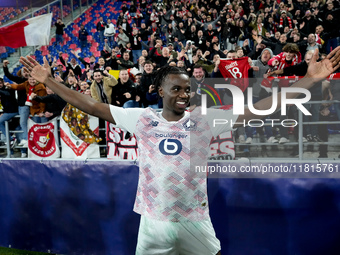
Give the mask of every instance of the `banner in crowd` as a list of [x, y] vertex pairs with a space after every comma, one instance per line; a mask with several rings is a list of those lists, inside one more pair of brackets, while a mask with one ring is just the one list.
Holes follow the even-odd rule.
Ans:
[[60, 158], [60, 152], [59, 147], [57, 143], [58, 137], [57, 122], [55, 118], [49, 122], [43, 123], [36, 123], [32, 120], [28, 118], [28, 158]]
[[137, 160], [138, 156], [138, 151], [137, 140], [134, 134], [131, 134], [125, 130], [116, 127], [111, 123], [107, 123], [107, 149], [108, 147], [107, 154], [107, 158], [116, 160], [120, 159], [133, 160]]
[[[60, 133], [62, 153], [62, 158], [77, 158], [81, 159], [92, 158], [100, 158], [100, 154], [99, 145], [95, 143], [90, 144], [82, 140], [81, 137], [75, 135], [71, 130], [66, 122], [61, 117], [60, 122]], [[98, 118], [89, 115], [88, 120], [90, 127], [97, 136], [99, 132], [99, 122]]]

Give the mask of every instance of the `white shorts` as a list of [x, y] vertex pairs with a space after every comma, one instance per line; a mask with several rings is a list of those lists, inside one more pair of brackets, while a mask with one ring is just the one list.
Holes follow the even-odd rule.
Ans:
[[138, 241], [136, 251], [136, 255], [180, 255], [215, 255], [221, 250], [220, 241], [216, 238], [214, 230], [210, 219], [204, 221], [194, 222], [172, 222], [160, 221], [145, 217], [141, 214], [141, 218], [138, 237]]

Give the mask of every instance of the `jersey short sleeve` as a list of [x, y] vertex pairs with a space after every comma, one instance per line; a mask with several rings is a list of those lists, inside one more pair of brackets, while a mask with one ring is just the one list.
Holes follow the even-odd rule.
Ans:
[[146, 110], [142, 108], [123, 108], [111, 105], [110, 106], [110, 111], [112, 116], [116, 123], [116, 127], [124, 129], [130, 132], [131, 133], [135, 133], [136, 125], [140, 115]]

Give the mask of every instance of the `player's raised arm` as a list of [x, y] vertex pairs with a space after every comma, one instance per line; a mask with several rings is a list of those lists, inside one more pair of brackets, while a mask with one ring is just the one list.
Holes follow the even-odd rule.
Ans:
[[71, 104], [77, 108], [91, 115], [93, 115], [115, 124], [115, 122], [111, 114], [109, 104], [100, 103], [88, 96], [68, 88], [64, 85], [58, 82], [51, 76], [49, 64], [44, 56], [44, 66], [42, 66], [36, 61], [32, 58], [28, 56], [29, 57], [21, 57], [20, 62], [27, 68], [30, 73], [30, 75], [38, 81], [44, 84], [53, 90], [57, 94], [67, 102]]
[[[307, 71], [307, 73], [304, 78], [300, 80], [291, 86], [292, 87], [307, 89], [307, 90], [311, 88], [315, 83], [324, 79], [337, 70], [340, 66], [340, 46], [336, 47], [326, 58], [318, 62], [317, 62], [319, 50], [317, 49], [315, 50]], [[267, 97], [254, 104], [254, 108], [258, 110], [268, 110], [272, 105], [272, 97]], [[253, 119], [261, 119], [266, 116], [259, 116], [252, 113], [247, 107], [244, 112], [244, 115], [240, 115], [237, 120], [238, 124], [244, 121], [243, 120], [247, 121]], [[301, 94], [297, 92], [295, 93], [287, 93], [286, 95], [287, 99], [291, 99], [295, 98]], [[278, 93], [278, 100], [277, 109], [281, 109], [281, 93]], [[235, 125], [236, 128], [239, 125]]]

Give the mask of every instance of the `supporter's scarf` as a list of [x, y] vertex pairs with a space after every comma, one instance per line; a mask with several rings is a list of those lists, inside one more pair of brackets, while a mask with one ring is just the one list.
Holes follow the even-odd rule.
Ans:
[[33, 92], [34, 88], [34, 86], [29, 85], [29, 91], [27, 95], [27, 99], [26, 100], [25, 105], [30, 106], [32, 106], [32, 96], [31, 96]]
[[[292, 29], [292, 22], [290, 18], [290, 17], [287, 16], [286, 18], [287, 18], [289, 24], [289, 28]], [[279, 25], [282, 26], [283, 26], [283, 19], [284, 18], [280, 17], [280, 21]]]

